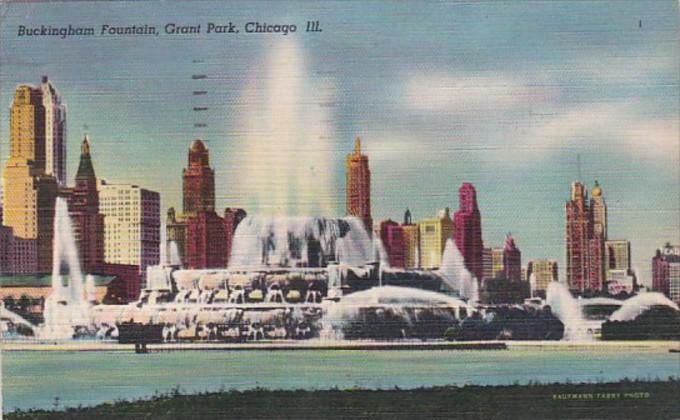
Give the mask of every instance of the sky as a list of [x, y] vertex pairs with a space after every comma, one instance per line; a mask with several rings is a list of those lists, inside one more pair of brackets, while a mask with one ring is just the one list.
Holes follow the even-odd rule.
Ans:
[[[408, 207], [416, 220], [433, 216], [440, 207], [458, 208], [457, 190], [462, 182], [472, 182], [477, 190], [485, 246], [501, 246], [507, 233], [512, 233], [524, 259], [555, 258], [564, 278], [564, 206], [571, 182], [580, 178], [589, 188], [598, 179], [609, 209], [609, 238], [631, 240], [634, 265], [641, 279], [649, 285], [653, 252], [667, 241], [680, 243], [680, 171], [678, 1], [609, 1], [572, 1], [330, 2], [103, 2], [11, 3], [0, 6], [0, 164], [7, 160], [9, 109], [16, 85], [39, 82], [42, 75], [48, 75], [68, 105], [68, 178], [74, 177], [85, 124], [90, 135], [96, 175], [113, 183], [134, 183], [162, 193], [162, 208], [181, 207], [181, 173], [189, 144], [197, 137], [207, 142], [216, 176], [216, 207], [243, 207], [251, 214], [319, 214], [336, 218], [344, 215], [344, 158], [360, 135], [372, 171], [372, 210], [374, 219], [400, 219]], [[18, 26], [99, 26], [154, 25], [162, 32], [165, 24], [196, 25], [232, 22], [242, 29], [240, 34], [72, 37], [17, 37]], [[298, 31], [287, 35], [242, 33], [246, 22], [296, 24]], [[321, 33], [304, 33], [307, 20], [320, 21]], [[191, 79], [194, 74], [206, 74], [206, 79]], [[207, 95], [192, 95], [194, 90], [205, 90]]]

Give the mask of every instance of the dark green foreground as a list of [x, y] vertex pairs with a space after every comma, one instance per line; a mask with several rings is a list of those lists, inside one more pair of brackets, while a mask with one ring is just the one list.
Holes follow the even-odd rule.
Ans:
[[65, 411], [44, 411], [16, 412], [6, 415], [6, 419], [158, 419], [185, 419], [316, 418], [383, 418], [387, 419], [404, 418], [428, 419], [437, 418], [540, 418], [544, 419], [563, 418], [613, 418], [624, 419], [635, 418], [656, 419], [680, 417], [680, 379], [670, 379], [666, 381], [625, 381], [618, 383], [594, 384], [575, 384], [443, 387], [411, 390], [381, 390], [276, 391], [258, 390], [239, 392], [219, 392], [184, 396], [179, 390], [145, 400], [127, 402], [123, 401], [86, 408], [69, 409]]

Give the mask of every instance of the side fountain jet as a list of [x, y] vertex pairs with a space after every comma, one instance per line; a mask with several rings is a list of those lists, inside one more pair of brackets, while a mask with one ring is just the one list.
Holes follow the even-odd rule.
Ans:
[[[45, 322], [39, 333], [39, 338], [54, 340], [68, 339], [73, 338], [78, 327], [89, 327], [89, 315], [90, 304], [85, 297], [84, 281], [79, 262], [77, 249], [65, 198], [59, 197], [56, 200], [54, 226], [52, 284], [52, 292], [46, 301], [44, 314]], [[93, 289], [93, 279], [91, 283], [89, 289]]]

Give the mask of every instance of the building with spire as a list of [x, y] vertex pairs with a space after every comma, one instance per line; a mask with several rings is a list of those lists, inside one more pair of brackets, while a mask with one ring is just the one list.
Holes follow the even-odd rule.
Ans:
[[455, 212], [454, 219], [455, 242], [464, 259], [466, 268], [480, 281], [483, 277], [484, 272], [483, 259], [483, 245], [481, 223], [481, 216], [478, 208], [475, 187], [470, 183], [463, 183], [459, 190], [459, 210]]
[[355, 141], [355, 145], [353, 153], [347, 155], [345, 167], [346, 171], [346, 212], [348, 216], [353, 216], [361, 219], [367, 232], [371, 235], [373, 222], [372, 222], [370, 196], [371, 194], [371, 182], [368, 156], [361, 153], [361, 141], [358, 136]]
[[79, 164], [75, 179], [75, 185], [69, 195], [69, 211], [72, 221], [74, 233], [83, 272], [90, 273], [96, 271], [104, 261], [104, 217], [99, 210], [99, 195], [97, 187], [97, 180], [91, 156], [89, 138], [86, 133], [81, 145], [81, 152]]

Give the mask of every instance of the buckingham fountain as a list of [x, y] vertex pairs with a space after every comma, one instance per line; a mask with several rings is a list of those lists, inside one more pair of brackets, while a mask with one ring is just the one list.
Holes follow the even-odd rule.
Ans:
[[[658, 293], [642, 293], [624, 301], [608, 298], [574, 298], [565, 286], [556, 282], [549, 285], [546, 300], [537, 305], [483, 305], [478, 302], [478, 282], [464, 266], [463, 258], [452, 240], [448, 240], [439, 270], [419, 270], [390, 267], [379, 238], [368, 234], [359, 219], [348, 217], [337, 219], [318, 217], [248, 217], [239, 224], [234, 236], [232, 256], [228, 267], [212, 269], [182, 269], [176, 246], [171, 245], [166, 264], [147, 268], [147, 286], [137, 301], [126, 305], [95, 304], [93, 277], [81, 272], [74, 235], [65, 199], [57, 198], [55, 213], [52, 290], [45, 303], [44, 324], [30, 327], [37, 338], [50, 341], [78, 338], [117, 339], [121, 342], [238, 341], [293, 339], [345, 340], [360, 339], [420, 339], [493, 340], [497, 339], [592, 340], [604, 326], [620, 336], [653, 308], [664, 308], [674, 320], [680, 312], [677, 305]], [[5, 324], [30, 324], [3, 307], [0, 316]]]
[[[293, 339], [346, 340], [357, 339], [428, 339], [485, 340], [504, 339], [591, 340], [605, 324], [614, 322], [618, 332], [652, 308], [663, 308], [677, 315], [679, 307], [659, 293], [642, 293], [625, 301], [608, 298], [576, 299], [563, 284], [555, 282], [548, 287], [547, 299], [538, 306], [522, 305], [489, 306], [478, 303], [478, 282], [465, 268], [462, 256], [452, 240], [447, 241], [440, 268], [436, 270], [390, 268], [379, 238], [368, 234], [359, 219], [348, 217], [337, 219], [318, 217], [248, 217], [239, 224], [234, 236], [232, 257], [228, 267], [213, 269], [182, 269], [176, 246], [171, 245], [166, 264], [147, 268], [147, 284], [138, 301], [125, 305], [95, 304], [93, 277], [81, 273], [75, 240], [66, 202], [59, 197], [56, 204], [52, 283], [52, 291], [45, 303], [44, 324], [31, 327], [35, 337], [49, 341], [79, 338], [117, 339], [122, 342], [229, 341]], [[25, 320], [1, 307], [3, 323], [28, 324]]]

